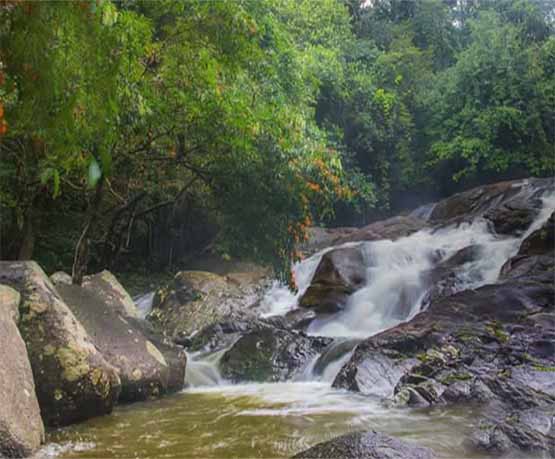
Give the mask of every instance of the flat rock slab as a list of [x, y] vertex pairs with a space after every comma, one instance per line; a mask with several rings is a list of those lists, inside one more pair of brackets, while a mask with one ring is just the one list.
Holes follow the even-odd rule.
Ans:
[[98, 290], [72, 285], [59, 285], [58, 290], [72, 311], [89, 334], [95, 345], [106, 360], [118, 370], [122, 386], [120, 400], [128, 402], [148, 399], [179, 390], [184, 387], [186, 356], [178, 347], [162, 344], [163, 338], [154, 334], [150, 340], [145, 333], [147, 325], [141, 326], [141, 320], [125, 315], [125, 308], [106, 295], [106, 290]]
[[36, 385], [36, 392], [43, 420], [48, 426], [61, 426], [81, 421], [91, 417], [110, 413], [119, 395], [120, 389], [120, 381], [116, 369], [106, 361], [97, 349], [87, 333], [63, 300], [47, 276], [37, 264], [30, 262], [0, 262], [0, 282], [11, 286], [21, 294], [22, 301], [19, 308], [20, 316], [19, 329], [26, 346]]
[[373, 431], [367, 432], [358, 432], [347, 434], [319, 444], [294, 456], [294, 459], [408, 459], [432, 459], [435, 457], [433, 451], [427, 448], [422, 447]]
[[33, 376], [24, 341], [21, 337], [16, 322], [19, 317], [18, 309], [20, 301], [20, 294], [8, 286], [0, 285], [0, 456], [15, 457], [27, 456], [37, 449], [44, 440], [44, 429], [36, 396]]

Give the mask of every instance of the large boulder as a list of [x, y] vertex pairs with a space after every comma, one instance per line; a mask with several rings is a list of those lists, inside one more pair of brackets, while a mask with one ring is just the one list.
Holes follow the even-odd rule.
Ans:
[[478, 216], [482, 216], [491, 221], [496, 231], [501, 234], [511, 234], [516, 235], [524, 231], [538, 214], [541, 208], [541, 202], [539, 198], [545, 191], [553, 188], [554, 184], [553, 179], [526, 179], [501, 182], [489, 185], [480, 186], [464, 192], [456, 194], [437, 203], [434, 207], [430, 217], [431, 223], [448, 223], [461, 220], [466, 220]]
[[190, 353], [205, 355], [223, 352], [219, 362], [220, 373], [223, 378], [233, 382], [272, 382], [289, 380], [305, 368], [311, 360], [321, 354], [331, 342], [330, 338], [311, 337], [302, 332], [292, 330], [287, 319], [278, 316], [262, 319], [231, 315], [218, 322], [212, 323], [184, 343]]
[[251, 381], [256, 382], [272, 382], [289, 380], [307, 365], [309, 361], [321, 353], [332, 340], [328, 338], [311, 337], [301, 332], [292, 331], [277, 320], [271, 321], [258, 320], [250, 323], [248, 331], [241, 333], [239, 337], [223, 355], [220, 361], [220, 370], [222, 377], [233, 382]]
[[394, 241], [400, 238], [408, 236], [429, 226], [425, 220], [409, 216], [397, 216], [388, 219], [375, 222], [347, 234], [334, 240], [334, 245], [343, 244], [349, 242], [373, 241], [386, 239]]
[[553, 278], [555, 267], [555, 213], [552, 213], [548, 219], [536, 230], [531, 232], [522, 242], [517, 255], [508, 260], [502, 268], [501, 273], [501, 279], [538, 277]]
[[44, 440], [44, 429], [40, 413], [40, 409], [35, 393], [35, 386], [25, 344], [20, 335], [17, 325], [19, 317], [20, 294], [8, 286], [0, 285], [0, 433], [0, 456], [13, 457], [20, 457], [27, 456], [37, 449]]
[[295, 459], [360, 459], [364, 458], [369, 459], [431, 459], [435, 457], [433, 451], [427, 448], [422, 447], [373, 431], [361, 432], [350, 433], [316, 445], [305, 451], [299, 453], [294, 456]]
[[555, 450], [555, 430], [552, 412], [544, 412], [540, 410], [532, 409], [533, 410], [517, 411], [484, 417], [476, 428], [465, 442], [468, 449], [494, 456], [505, 456], [516, 451], [521, 451], [532, 457], [551, 457]]
[[240, 313], [254, 316], [253, 307], [257, 305], [264, 290], [264, 281], [260, 278], [253, 279], [246, 274], [230, 274], [225, 277], [217, 274], [201, 271], [183, 271], [176, 274], [172, 282], [156, 292], [153, 301], [152, 310], [147, 318], [152, 323], [171, 337], [179, 341], [199, 330], [232, 314]]
[[101, 273], [87, 278], [83, 287], [72, 285], [59, 285], [58, 290], [64, 300], [88, 333], [97, 348], [106, 360], [117, 369], [121, 382], [120, 400], [127, 402], [148, 399], [179, 390], [184, 386], [186, 360], [185, 352], [171, 343], [165, 343], [163, 336], [156, 334], [146, 322], [137, 318], [136, 310], [127, 293], [111, 273], [105, 271]]
[[364, 254], [361, 246], [338, 247], [327, 252], [322, 256], [311, 281], [310, 285], [299, 300], [299, 305], [306, 308], [311, 308], [323, 313], [331, 313], [343, 309], [349, 296], [364, 285], [366, 280], [366, 272]]
[[553, 212], [544, 224], [538, 229], [532, 232], [522, 243], [519, 249], [518, 256], [529, 256], [547, 254], [553, 255], [555, 248], [555, 212]]
[[432, 301], [455, 293], [461, 289], [462, 282], [461, 278], [464, 273], [464, 266], [478, 260], [482, 254], [480, 246], [476, 245], [471, 245], [461, 249], [451, 256], [422, 274], [423, 282], [429, 287], [422, 301], [422, 305], [427, 305]]
[[424, 219], [410, 215], [408, 216], [396, 216], [383, 220], [374, 222], [360, 228], [349, 227], [327, 228], [323, 228], [315, 227], [310, 229], [308, 235], [308, 240], [303, 243], [299, 246], [300, 251], [306, 256], [310, 256], [316, 252], [331, 246], [338, 246], [350, 242], [357, 242], [381, 240], [385, 239], [394, 240], [405, 237], [429, 226]]
[[97, 349], [85, 330], [65, 303], [41, 268], [34, 262], [0, 262], [0, 283], [8, 284], [20, 292], [21, 297], [19, 329], [26, 345], [36, 385], [36, 392], [44, 422], [50, 426], [59, 426], [81, 421], [94, 416], [110, 413], [120, 393], [121, 385], [116, 369], [108, 363]]
[[139, 313], [133, 300], [130, 295], [111, 272], [105, 270], [96, 274], [87, 276], [83, 280], [82, 287], [94, 292], [107, 306], [128, 317], [139, 318]]
[[[526, 453], [544, 451], [552, 445], [551, 434], [538, 430], [540, 414], [531, 416], [527, 429], [517, 427], [526, 423], [514, 420], [511, 413], [533, 408], [533, 413], [552, 412], [555, 406], [555, 384], [553, 376], [555, 365], [555, 334], [552, 329], [555, 324], [555, 288], [553, 281], [555, 270], [555, 255], [547, 243], [547, 252], [524, 252], [517, 256], [498, 283], [452, 294], [439, 295], [431, 301], [427, 309], [408, 321], [367, 339], [357, 346], [350, 359], [342, 368], [332, 386], [383, 397], [395, 405], [427, 406], [439, 404], [472, 403], [490, 419], [469, 441], [473, 448], [495, 452], [505, 452], [515, 448]], [[456, 257], [463, 261], [473, 254], [459, 253]], [[534, 269], [523, 269], [531, 260], [535, 260]], [[500, 417], [500, 413], [510, 413], [505, 417]]]

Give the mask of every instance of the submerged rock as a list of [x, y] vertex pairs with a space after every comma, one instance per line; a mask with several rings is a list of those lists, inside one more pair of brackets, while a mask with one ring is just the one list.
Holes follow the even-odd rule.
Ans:
[[431, 459], [435, 457], [433, 451], [427, 448], [422, 447], [373, 431], [366, 432], [358, 432], [347, 434], [319, 444], [305, 451], [299, 453], [294, 456], [294, 459], [357, 459], [361, 458], [376, 459]]
[[121, 382], [120, 401], [129, 402], [152, 398], [182, 389], [184, 384], [186, 360], [185, 352], [170, 343], [164, 343], [164, 338], [153, 331], [146, 322], [136, 318], [136, 311], [128, 295], [113, 276], [106, 271], [97, 275], [88, 277], [84, 287], [72, 285], [59, 285], [58, 290], [66, 303], [87, 331], [97, 348], [106, 360], [117, 369]]
[[49, 279], [35, 262], [0, 262], [0, 282], [7, 284], [18, 290], [22, 298], [20, 309], [21, 318], [19, 324], [20, 331], [26, 345], [36, 385], [36, 392], [44, 422], [50, 426], [66, 425], [110, 412], [119, 395], [121, 387], [117, 371], [98, 351], [85, 330], [59, 295]]
[[343, 308], [349, 296], [364, 285], [366, 277], [364, 256], [361, 246], [342, 247], [331, 250], [323, 255], [313, 276], [310, 285], [299, 301], [299, 305], [306, 308], [312, 308], [321, 313], [327, 313], [336, 312]]
[[37, 449], [44, 440], [44, 429], [36, 396], [33, 376], [24, 341], [21, 337], [18, 329], [20, 294], [9, 287], [0, 284], [0, 453], [1, 457], [20, 457], [27, 456]]

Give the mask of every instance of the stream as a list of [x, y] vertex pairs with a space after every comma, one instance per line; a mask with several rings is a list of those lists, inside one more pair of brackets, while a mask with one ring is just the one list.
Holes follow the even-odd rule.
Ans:
[[[190, 355], [187, 367], [187, 388], [180, 393], [158, 400], [117, 407], [111, 415], [92, 419], [83, 423], [52, 431], [48, 435], [48, 443], [39, 453], [39, 457], [81, 458], [288, 457], [313, 445], [350, 431], [374, 430], [432, 448], [439, 458], [488, 457], [484, 455], [469, 456], [462, 446], [463, 435], [477, 425], [477, 415], [471, 407], [459, 406], [410, 409], [389, 407], [377, 398], [331, 388], [331, 383], [352, 352], [348, 349], [330, 361], [323, 353], [303, 368], [289, 381], [281, 383], [231, 384], [222, 379], [218, 371], [218, 361], [225, 350], [208, 356]], [[426, 307], [425, 296], [430, 286], [422, 281], [422, 274], [467, 246], [478, 246], [480, 257], [464, 264], [456, 270], [455, 290], [473, 288], [495, 282], [504, 263], [517, 252], [521, 241], [546, 220], [555, 207], [555, 194], [543, 197], [543, 209], [529, 229], [519, 237], [500, 237], [492, 233], [486, 221], [480, 218], [470, 222], [434, 230], [423, 230], [393, 242], [386, 240], [360, 243], [365, 253], [366, 285], [351, 296], [344, 310], [327, 318], [312, 321], [308, 334], [337, 338], [338, 343], [350, 339], [356, 340], [372, 335], [411, 318]], [[295, 295], [276, 282], [266, 294], [260, 307], [262, 316], [282, 315], [296, 307], [298, 298], [308, 286], [325, 249], [295, 266], [294, 270], [299, 292]], [[149, 306], [143, 297], [140, 310], [144, 313]]]

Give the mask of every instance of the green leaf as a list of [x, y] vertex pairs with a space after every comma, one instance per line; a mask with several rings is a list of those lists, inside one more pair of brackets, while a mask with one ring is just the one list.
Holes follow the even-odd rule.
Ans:
[[102, 176], [102, 172], [98, 163], [95, 158], [92, 158], [88, 169], [88, 183], [91, 188], [95, 187], [98, 181], [101, 177]]

